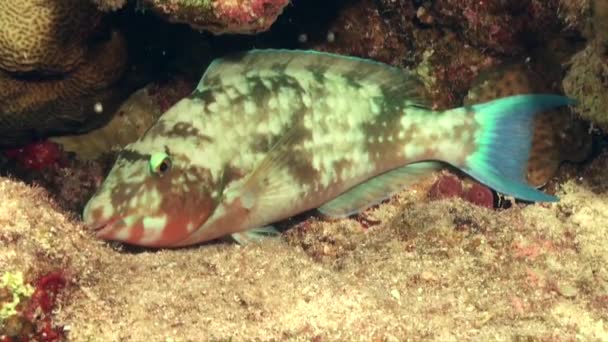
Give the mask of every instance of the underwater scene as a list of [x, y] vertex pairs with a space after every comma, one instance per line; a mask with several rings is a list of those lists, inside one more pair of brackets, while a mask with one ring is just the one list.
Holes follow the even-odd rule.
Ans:
[[0, 342], [45, 341], [608, 341], [608, 0], [0, 0]]

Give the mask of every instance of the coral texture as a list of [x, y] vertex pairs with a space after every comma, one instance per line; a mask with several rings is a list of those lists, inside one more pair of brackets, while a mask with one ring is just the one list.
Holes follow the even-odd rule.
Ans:
[[330, 25], [321, 39], [305, 42], [302, 47], [341, 54], [373, 59], [394, 65], [399, 65], [408, 51], [405, 40], [400, 37], [396, 31], [392, 30], [388, 24], [382, 17], [376, 5], [372, 0], [348, 1], [339, 12], [337, 17]]
[[98, 8], [102, 11], [113, 11], [117, 10], [121, 8], [126, 4], [127, 0], [93, 0], [93, 4], [94, 2]]
[[587, 39], [587, 45], [573, 56], [568, 63], [569, 69], [563, 80], [563, 86], [566, 94], [578, 100], [576, 108], [577, 113], [596, 124], [604, 131], [608, 131], [608, 80], [608, 0], [588, 0], [582, 1], [562, 0], [562, 5], [564, 9], [562, 17], [571, 27], [579, 31], [581, 35]]
[[215, 34], [231, 33], [252, 34], [268, 30], [289, 2], [288, 0], [142, 0], [141, 4], [152, 10], [172, 22], [186, 23], [196, 29], [209, 31]]
[[[127, 51], [126, 42], [120, 31], [111, 32], [100, 24], [100, 15], [91, 4], [78, 0], [61, 1], [9, 0], [0, 3], [0, 70], [0, 146], [13, 146], [52, 134], [82, 132], [98, 126], [109, 119], [109, 114], [131, 91], [132, 85], [122, 81], [127, 65]], [[28, 15], [14, 15], [21, 12]]]
[[47, 1], [26, 0], [2, 0], [0, 4], [0, 68], [9, 72], [30, 72], [60, 74], [74, 70], [82, 61], [86, 52], [85, 42], [97, 25], [101, 17], [92, 5], [85, 1], [77, 0]]
[[80, 160], [91, 160], [96, 159], [103, 155], [120, 149], [140, 137], [155, 122], [157, 118], [176, 102], [190, 93], [194, 87], [193, 83], [183, 79], [176, 79], [167, 82], [150, 84], [136, 92], [123, 102], [109, 122], [101, 127], [81, 135], [74, 135], [58, 137], [53, 137], [52, 140], [62, 145], [64, 150], [75, 153]]
[[536, 41], [545, 40], [554, 35], [559, 23], [555, 17], [559, 3], [554, 0], [518, 0], [514, 1], [492, 0], [471, 1], [453, 0], [434, 1], [433, 9], [437, 14], [437, 21], [443, 24], [461, 28], [464, 37], [469, 43], [478, 47], [490, 49], [495, 52], [503, 54], [510, 54], [521, 52], [524, 45], [530, 41]]

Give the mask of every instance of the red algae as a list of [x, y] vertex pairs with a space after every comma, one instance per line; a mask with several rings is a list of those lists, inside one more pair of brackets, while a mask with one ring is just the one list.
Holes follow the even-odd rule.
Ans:
[[453, 197], [463, 197], [463, 189], [462, 184], [460, 180], [454, 176], [448, 175], [443, 175], [434, 183], [429, 192], [429, 197], [433, 200], [435, 200]]
[[446, 174], [438, 178], [429, 190], [428, 197], [432, 200], [438, 200], [457, 197], [481, 207], [491, 208], [495, 207], [494, 202], [495, 204], [494, 194], [491, 189], [483, 185], [473, 181], [473, 182], [468, 181], [463, 184], [463, 181], [455, 176]]
[[10, 159], [15, 159], [20, 166], [27, 170], [34, 170], [39, 171], [47, 168], [60, 162], [60, 160], [62, 153], [61, 148], [56, 144], [47, 140], [44, 141], [34, 142], [18, 148], [4, 150], [4, 156]]

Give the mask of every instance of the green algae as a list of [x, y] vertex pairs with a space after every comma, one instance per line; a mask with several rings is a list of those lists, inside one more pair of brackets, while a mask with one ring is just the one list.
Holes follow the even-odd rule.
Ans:
[[0, 323], [4, 322], [8, 318], [18, 313], [16, 309], [23, 299], [28, 298], [32, 295], [34, 291], [33, 287], [28, 284], [24, 283], [23, 274], [19, 271], [16, 272], [5, 272], [0, 279], [0, 288], [5, 288], [9, 290], [12, 296], [11, 301], [3, 304], [0, 308]]

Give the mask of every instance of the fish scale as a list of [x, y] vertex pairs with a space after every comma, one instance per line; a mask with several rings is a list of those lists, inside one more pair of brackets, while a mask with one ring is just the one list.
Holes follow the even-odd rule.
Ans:
[[[571, 100], [555, 95], [518, 96], [472, 106], [436, 112], [424, 107], [428, 103], [422, 83], [406, 71], [373, 61], [310, 51], [259, 50], [220, 59], [211, 64], [194, 92], [174, 105], [137, 141], [125, 147], [99, 191], [87, 204], [83, 216], [101, 238], [154, 247], [173, 247], [190, 245], [229, 235], [242, 243], [272, 230], [262, 227], [313, 208], [331, 216], [345, 216], [368, 207], [449, 163], [497, 190], [528, 200], [551, 201], [556, 199], [527, 186], [523, 180], [523, 168], [530, 148], [531, 120], [538, 109], [570, 104]], [[497, 141], [501, 134], [508, 135], [505, 143]]]

